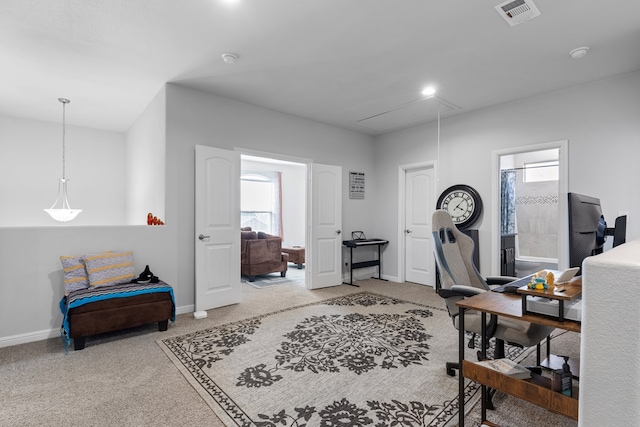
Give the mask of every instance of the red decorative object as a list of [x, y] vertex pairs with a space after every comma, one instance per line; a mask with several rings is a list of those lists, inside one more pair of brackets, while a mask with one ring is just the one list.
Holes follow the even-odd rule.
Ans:
[[147, 216], [147, 224], [150, 225], [164, 225], [164, 222], [158, 218], [150, 212]]

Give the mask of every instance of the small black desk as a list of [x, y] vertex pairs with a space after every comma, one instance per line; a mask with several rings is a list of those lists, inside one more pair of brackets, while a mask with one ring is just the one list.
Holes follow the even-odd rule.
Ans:
[[[385, 280], [381, 278], [381, 246], [389, 243], [386, 239], [372, 239], [348, 240], [343, 241], [343, 245], [350, 249], [350, 281], [344, 283], [353, 286], [359, 286], [353, 284], [353, 270], [356, 269], [374, 266], [378, 266], [378, 279]], [[374, 260], [353, 263], [353, 248], [372, 246], [370, 245], [376, 245], [378, 248], [378, 258]]]

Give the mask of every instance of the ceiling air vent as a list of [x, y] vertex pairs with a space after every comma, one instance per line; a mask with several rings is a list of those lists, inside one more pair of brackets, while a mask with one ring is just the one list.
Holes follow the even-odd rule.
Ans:
[[513, 1], [508, 1], [498, 5], [495, 7], [499, 14], [512, 26], [514, 26], [535, 17], [540, 16], [540, 12], [533, 2], [532, 0], [517, 0]]

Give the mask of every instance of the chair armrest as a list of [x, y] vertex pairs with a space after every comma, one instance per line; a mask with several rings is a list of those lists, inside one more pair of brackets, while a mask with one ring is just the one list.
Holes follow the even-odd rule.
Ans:
[[488, 285], [501, 285], [509, 283], [519, 279], [519, 278], [515, 277], [503, 276], [490, 276], [485, 278], [486, 281]]
[[462, 285], [454, 285], [449, 289], [439, 289], [438, 294], [443, 298], [447, 298], [455, 296], [470, 297], [482, 293], [486, 292], [486, 290], [478, 288], [472, 286]]
[[454, 285], [451, 287], [451, 291], [452, 291], [462, 295], [460, 296], [473, 296], [481, 293], [488, 292], [484, 289], [478, 288], [472, 286], [464, 285]]

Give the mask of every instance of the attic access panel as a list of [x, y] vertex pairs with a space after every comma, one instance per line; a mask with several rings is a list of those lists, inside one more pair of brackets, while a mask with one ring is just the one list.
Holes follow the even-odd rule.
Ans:
[[364, 126], [377, 131], [387, 131], [421, 123], [437, 117], [439, 109], [440, 114], [459, 109], [457, 106], [437, 96], [433, 96], [428, 98], [421, 98], [398, 106], [381, 113], [365, 118], [358, 120], [357, 123]]

